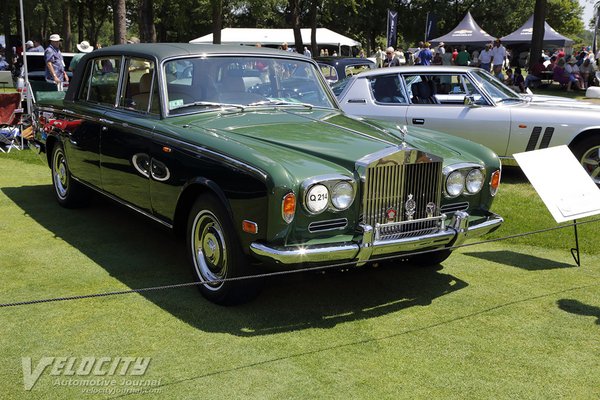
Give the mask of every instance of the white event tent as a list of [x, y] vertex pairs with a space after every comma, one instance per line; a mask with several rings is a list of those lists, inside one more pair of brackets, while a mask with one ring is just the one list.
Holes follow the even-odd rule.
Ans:
[[[225, 28], [221, 30], [221, 44], [228, 44], [253, 45], [257, 43], [266, 46], [280, 46], [284, 41], [293, 47], [295, 41], [294, 36], [293, 29], [272, 29], [250, 28]], [[321, 47], [327, 46], [332, 47], [337, 47], [340, 55], [342, 46], [353, 47], [360, 47], [361, 43], [326, 28], [316, 28], [317, 45]], [[303, 44], [310, 48], [311, 42], [311, 28], [302, 28], [301, 32]], [[213, 43], [213, 34], [209, 34], [192, 40], [189, 43]]]

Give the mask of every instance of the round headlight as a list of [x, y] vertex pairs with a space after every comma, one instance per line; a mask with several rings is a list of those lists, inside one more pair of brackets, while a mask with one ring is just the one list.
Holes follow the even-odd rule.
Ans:
[[454, 171], [447, 176], [446, 183], [446, 193], [451, 197], [455, 197], [461, 194], [464, 189], [465, 182], [464, 177], [461, 171]]
[[479, 192], [483, 186], [484, 180], [484, 174], [480, 169], [476, 168], [470, 171], [467, 175], [465, 181], [466, 189], [470, 194], [474, 194]]
[[344, 210], [348, 208], [352, 203], [354, 196], [354, 190], [351, 184], [345, 181], [341, 181], [334, 186], [332, 190], [332, 203], [336, 209], [340, 210]]
[[327, 187], [321, 184], [316, 184], [310, 188], [307, 192], [305, 201], [307, 209], [312, 213], [319, 213], [323, 211], [327, 208], [329, 200], [329, 193]]

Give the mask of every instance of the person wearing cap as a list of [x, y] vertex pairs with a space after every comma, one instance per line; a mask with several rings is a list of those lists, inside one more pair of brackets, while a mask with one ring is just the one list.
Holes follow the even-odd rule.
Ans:
[[30, 40], [26, 42], [25, 51], [31, 51], [30, 49], [34, 47], [33, 41]]
[[93, 48], [88, 41], [83, 41], [75, 46], [77, 47], [77, 48], [79, 52], [73, 56], [69, 66], [69, 71], [74, 72], [77, 64], [84, 55], [94, 50], [93, 49]]
[[437, 53], [442, 54], [440, 55], [445, 54], [445, 44], [444, 42], [440, 42], [438, 45], [436, 52]]
[[42, 46], [40, 41], [36, 39], [33, 40], [33, 45], [32, 47], [27, 49], [27, 52], [39, 52], [43, 53], [44, 51], [44, 47]]
[[565, 69], [565, 73], [569, 75], [570, 80], [575, 83], [575, 86], [579, 89], [585, 89], [585, 83], [580, 73], [579, 68], [576, 63], [577, 61], [575, 57], [571, 55], [567, 55], [565, 59], [566, 63], [564, 67]]
[[50, 43], [44, 53], [46, 68], [45, 78], [47, 82], [56, 84], [58, 92], [63, 90], [63, 84], [69, 81], [65, 67], [64, 60], [60, 49], [61, 37], [57, 34], [52, 34], [49, 39]]

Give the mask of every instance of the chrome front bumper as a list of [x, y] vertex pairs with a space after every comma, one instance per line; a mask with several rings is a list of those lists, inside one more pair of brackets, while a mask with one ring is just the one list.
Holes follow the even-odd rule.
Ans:
[[287, 265], [310, 263], [325, 264], [335, 262], [356, 262], [359, 266], [370, 260], [374, 260], [391, 255], [399, 255], [426, 249], [442, 248], [460, 245], [467, 239], [480, 236], [494, 231], [504, 222], [503, 218], [496, 214], [490, 213], [485, 219], [469, 224], [469, 213], [462, 212], [456, 212], [449, 224], [442, 223], [439, 229], [434, 232], [410, 237], [391, 240], [378, 240], [374, 228], [369, 225], [360, 224], [363, 231], [360, 240], [342, 243], [301, 246], [269, 246], [262, 243], [252, 243], [250, 249], [252, 254], [258, 259], [273, 263]]

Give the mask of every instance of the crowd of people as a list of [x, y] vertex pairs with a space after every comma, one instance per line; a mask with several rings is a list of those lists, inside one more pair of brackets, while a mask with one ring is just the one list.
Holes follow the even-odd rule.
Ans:
[[[527, 88], [537, 86], [544, 80], [553, 80], [564, 86], [567, 91], [577, 89], [584, 90], [595, 82], [595, 73], [598, 69], [597, 61], [600, 56], [600, 52], [595, 56], [588, 46], [571, 55], [565, 54], [564, 49], [557, 49], [552, 52], [545, 50], [538, 60], [527, 70], [527, 74], [521, 69], [517, 60], [511, 60], [511, 53], [501, 42], [499, 38], [485, 45], [480, 51], [476, 49], [469, 53], [465, 45], [459, 47], [447, 46], [442, 42], [435, 46], [428, 42], [419, 42], [417, 48], [410, 51], [389, 47], [383, 51], [379, 46], [373, 55], [378, 67], [388, 67], [404, 65], [453, 65], [478, 67], [491, 73], [500, 80], [520, 92], [525, 92]], [[524, 64], [529, 65], [528, 56]]]

